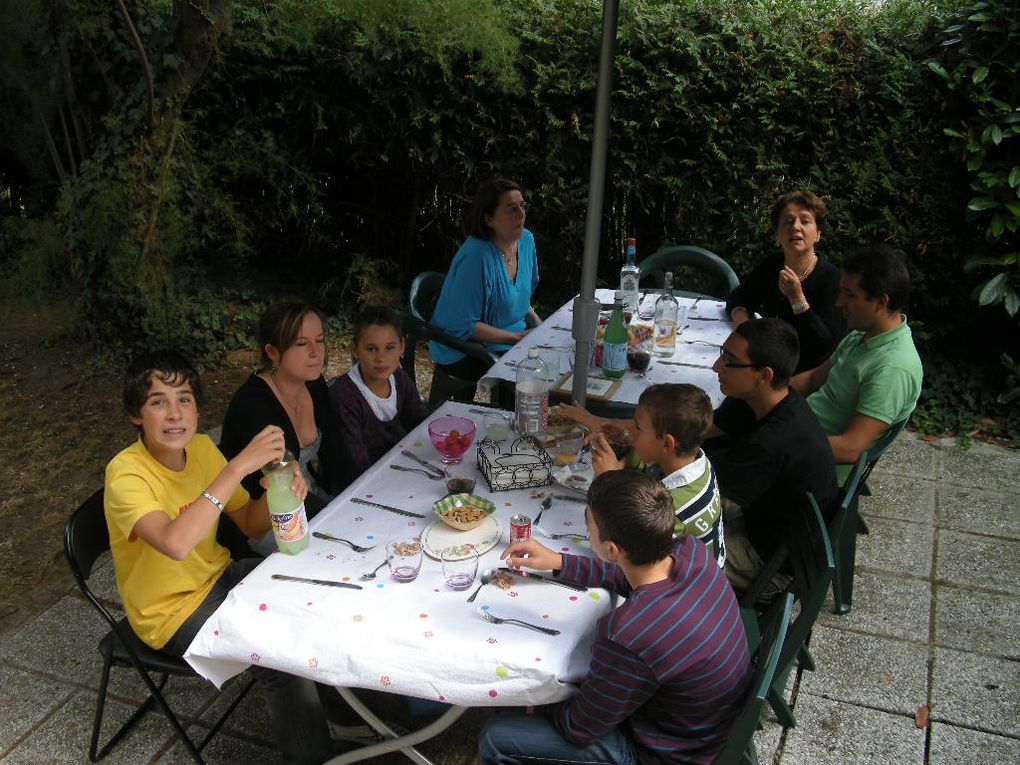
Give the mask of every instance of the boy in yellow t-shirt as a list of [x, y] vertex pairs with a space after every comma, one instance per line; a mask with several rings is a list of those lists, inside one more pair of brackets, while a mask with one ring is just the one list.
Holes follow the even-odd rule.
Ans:
[[[106, 468], [105, 509], [117, 582], [129, 622], [139, 638], [152, 647], [181, 657], [206, 620], [225, 598], [232, 587], [257, 565], [257, 560], [231, 561], [228, 551], [215, 541], [217, 526], [224, 511], [248, 537], [264, 534], [270, 527], [265, 495], [253, 502], [239, 481], [266, 463], [284, 457], [284, 434], [277, 426], [267, 426], [233, 459], [228, 462], [208, 437], [196, 433], [202, 392], [198, 372], [188, 360], [172, 350], [144, 354], [129, 365], [124, 384], [124, 403], [131, 422], [141, 431], [139, 440], [119, 453]], [[261, 685], [280, 751], [287, 763], [320, 763], [333, 754], [325, 715], [313, 681], [260, 667], [251, 668]], [[291, 489], [303, 497], [308, 490], [298, 469]]]

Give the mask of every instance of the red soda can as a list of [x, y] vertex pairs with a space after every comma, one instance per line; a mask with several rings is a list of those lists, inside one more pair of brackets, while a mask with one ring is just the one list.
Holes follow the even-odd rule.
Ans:
[[516, 514], [510, 520], [510, 543], [528, 541], [531, 537], [531, 518], [522, 514]]

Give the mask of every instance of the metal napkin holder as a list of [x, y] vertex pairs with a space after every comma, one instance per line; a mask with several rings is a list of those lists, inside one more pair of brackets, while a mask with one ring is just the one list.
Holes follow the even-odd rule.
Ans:
[[484, 439], [478, 442], [476, 452], [478, 466], [492, 492], [543, 486], [551, 483], [553, 461], [550, 455], [533, 436], [528, 435], [513, 439], [507, 451], [502, 450], [499, 443]]

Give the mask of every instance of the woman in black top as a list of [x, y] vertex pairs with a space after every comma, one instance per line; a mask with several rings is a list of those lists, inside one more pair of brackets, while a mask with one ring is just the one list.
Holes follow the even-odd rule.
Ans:
[[[357, 477], [347, 448], [340, 433], [339, 421], [332, 407], [323, 374], [326, 358], [322, 316], [316, 309], [299, 302], [292, 301], [271, 306], [260, 319], [258, 337], [263, 367], [251, 375], [231, 399], [223, 424], [220, 449], [229, 460], [244, 447], [253, 435], [272, 423], [284, 431], [286, 447], [300, 463], [309, 491], [305, 503], [308, 516], [312, 517]], [[232, 524], [219, 524], [225, 535], [218, 537], [236, 557], [243, 552], [251, 553]], [[259, 498], [264, 491], [260, 484], [261, 473], [252, 473], [241, 482], [253, 498]]]
[[790, 323], [797, 332], [801, 350], [796, 372], [812, 369], [827, 360], [846, 331], [845, 319], [835, 305], [839, 291], [840, 269], [814, 250], [825, 226], [827, 210], [823, 201], [810, 191], [802, 190], [780, 196], [773, 205], [770, 214], [771, 230], [784, 252], [770, 257], [756, 267], [728, 297], [727, 312], [738, 325], [757, 313], [765, 317], [778, 317]]

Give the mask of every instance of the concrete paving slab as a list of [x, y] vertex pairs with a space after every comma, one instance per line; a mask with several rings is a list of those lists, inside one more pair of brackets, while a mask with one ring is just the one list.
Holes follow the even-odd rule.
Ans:
[[1016, 478], [1020, 473], [1020, 450], [1010, 450], [983, 443], [975, 443], [970, 449], [964, 449], [939, 445], [936, 472], [938, 479], [960, 486], [967, 486], [980, 489], [1009, 492], [1016, 490]]
[[[96, 695], [88, 691], [79, 691], [44, 722], [30, 737], [23, 741], [3, 759], [4, 765], [81, 765], [88, 762], [87, 753], [95, 710]], [[103, 760], [104, 765], [134, 765], [151, 760], [160, 750], [169, 744], [169, 728], [162, 715], [146, 715]], [[100, 741], [104, 742], [117, 726], [130, 716], [132, 709], [115, 701], [107, 704], [107, 715]]]
[[75, 690], [46, 677], [0, 663], [0, 688], [4, 689], [0, 697], [0, 719], [3, 723], [0, 727], [0, 757], [18, 741], [74, 694]]
[[930, 605], [932, 584], [927, 581], [888, 574], [860, 571], [855, 574], [853, 607], [849, 614], [839, 615], [832, 613], [832, 597], [830, 592], [825, 605], [817, 620], [818, 624], [833, 628], [862, 632], [878, 636], [904, 639], [914, 641], [926, 641], [929, 635]]
[[[267, 744], [273, 740], [271, 725], [260, 688], [256, 684], [233, 712], [224, 725], [224, 730], [241, 737], [253, 737]], [[212, 703], [204, 712], [201, 718], [204, 723], [211, 725], [220, 714], [235, 700], [243, 685], [250, 677], [245, 673], [228, 681]]]
[[799, 721], [804, 693], [852, 704], [860, 704], [895, 713], [913, 715], [917, 707], [927, 702], [928, 646], [886, 638], [882, 638], [818, 626], [813, 630], [810, 648], [818, 669], [813, 672], [804, 672], [801, 677], [798, 700], [795, 710]]
[[935, 647], [934, 654], [931, 701], [935, 704], [931, 719], [955, 725], [980, 729], [1020, 738], [1020, 663], [1014, 661], [944, 648]]
[[[1020, 490], [1011, 494], [957, 486], [941, 481], [936, 483], [936, 517], [939, 527], [968, 532], [978, 531], [982, 534], [1020, 540]], [[979, 511], [980, 528], [974, 527], [975, 511]]]
[[[274, 748], [263, 746], [253, 741], [232, 736], [221, 730], [202, 751], [202, 757], [208, 765], [278, 765], [283, 760]], [[183, 744], [178, 739], [169, 750], [155, 761], [155, 765], [193, 765], [194, 761], [187, 752]], [[199, 742], [207, 733], [208, 729], [198, 726], [192, 726], [186, 729], [190, 737]]]
[[936, 585], [936, 604], [935, 644], [971, 652], [982, 653], [1020, 661], [1020, 596], [990, 594], [946, 585]]
[[918, 765], [924, 764], [925, 732], [914, 727], [913, 716], [898, 715], [818, 697], [802, 698], [797, 710], [798, 726], [787, 731], [785, 746], [779, 764], [786, 765]]
[[0, 655], [13, 664], [75, 682], [90, 682], [99, 676], [101, 660], [95, 647], [106, 631], [104, 624], [92, 605], [73, 594], [64, 597], [41, 615], [12, 634], [5, 637], [0, 646]]
[[930, 578], [934, 533], [933, 526], [875, 517], [867, 513], [862, 513], [870, 530], [869, 534], [857, 536], [856, 565], [862, 568], [922, 578]]
[[939, 530], [935, 577], [938, 583], [953, 584], [964, 587], [972, 587], [1009, 594], [1020, 595], [1020, 540], [1009, 540], [945, 530]]
[[903, 432], [883, 455], [872, 472], [875, 477], [887, 474], [925, 478], [935, 477], [937, 452], [934, 445], [909, 432]]
[[886, 475], [875, 475], [867, 481], [873, 495], [861, 497], [859, 501], [860, 511], [870, 517], [882, 517], [933, 525], [935, 517], [934, 510], [935, 480]]
[[115, 573], [110, 553], [108, 552], [103, 555], [94, 568], [89, 580], [89, 586], [93, 593], [105, 603], [117, 604], [118, 609], [123, 610], [122, 601], [116, 583]]
[[973, 765], [977, 763], [1020, 763], [1020, 739], [1010, 738], [939, 723], [932, 723], [930, 751], [928, 765]]

